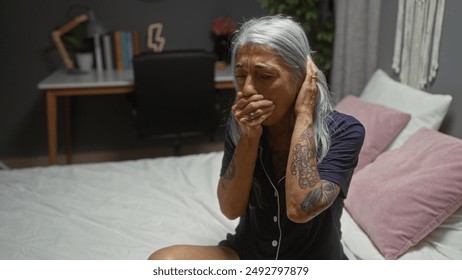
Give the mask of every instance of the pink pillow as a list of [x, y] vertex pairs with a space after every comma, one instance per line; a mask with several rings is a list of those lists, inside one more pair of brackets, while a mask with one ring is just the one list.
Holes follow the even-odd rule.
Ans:
[[371, 162], [375, 160], [378, 155], [383, 152], [410, 120], [410, 114], [406, 113], [377, 104], [371, 103], [351, 95], [346, 97], [337, 105], [336, 110], [343, 113], [353, 116], [361, 122], [365, 128], [366, 133], [362, 149], [360, 151], [358, 164], [355, 170], [358, 171]]
[[424, 238], [462, 205], [462, 140], [427, 128], [422, 128], [406, 141], [402, 147], [395, 150], [390, 150], [379, 155], [375, 161], [359, 171], [353, 176], [345, 206], [355, 221], [365, 232], [386, 259], [396, 259]]

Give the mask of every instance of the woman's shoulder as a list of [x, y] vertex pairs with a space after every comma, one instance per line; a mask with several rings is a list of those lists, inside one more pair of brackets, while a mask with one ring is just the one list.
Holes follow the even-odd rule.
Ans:
[[364, 138], [365, 132], [364, 126], [362, 125], [360, 121], [353, 116], [336, 111], [333, 111], [330, 115], [329, 128], [333, 137], [335, 138], [340, 137], [343, 135], [349, 135], [354, 134], [361, 138]]
[[354, 117], [354, 116], [339, 112], [335, 110], [334, 111], [333, 110], [329, 116], [329, 117], [333, 122], [345, 124], [361, 124], [359, 120]]

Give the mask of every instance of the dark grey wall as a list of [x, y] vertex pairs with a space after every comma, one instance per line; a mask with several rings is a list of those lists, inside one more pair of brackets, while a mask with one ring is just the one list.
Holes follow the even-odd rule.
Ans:
[[[462, 9], [462, 1], [452, 0], [446, 0], [445, 12], [441, 39], [439, 69], [436, 78], [427, 91], [436, 94], [450, 94], [453, 98], [448, 114], [440, 130], [451, 135], [462, 138], [462, 82], [461, 73], [462, 57], [461, 53], [462, 47], [462, 38], [461, 34], [462, 18], [459, 13]], [[391, 66], [393, 53], [397, 13], [398, 0], [382, 0], [381, 18], [378, 57], [378, 66], [397, 80], [397, 76], [392, 71]]]
[[[0, 141], [0, 158], [41, 155], [47, 155], [45, 111], [44, 95], [36, 87], [37, 83], [59, 66], [60, 62], [49, 35], [52, 30], [68, 21], [67, 12], [70, 6], [79, 4], [91, 7], [110, 30], [121, 29], [139, 30], [144, 33], [148, 24], [161, 21], [164, 25], [164, 34], [167, 38], [166, 49], [191, 48], [212, 49], [212, 44], [209, 37], [209, 27], [215, 17], [222, 15], [228, 15], [238, 21], [265, 13], [256, 0], [162, 0], [154, 1], [120, 0], [116, 1], [110, 0], [87, 1], [55, 0], [34, 1], [20, 0], [10, 1], [0, 0]], [[137, 138], [130, 110], [125, 96], [97, 96], [73, 98], [73, 107], [74, 151], [86, 151], [120, 149], [131, 149], [151, 145]], [[462, 10], [462, 1], [447, 0], [440, 53], [440, 68], [434, 84], [430, 86], [429, 92], [451, 94], [454, 98], [442, 130], [462, 139], [462, 90], [462, 81], [460, 75], [462, 40], [460, 34], [461, 18], [458, 12]], [[397, 0], [382, 0], [378, 65], [393, 76], [391, 69], [396, 18]]]
[[[160, 0], [156, 1], [124, 0], [100, 0], [96, 1], [86, 0], [75, 1], [69, 0], [48, 0], [40, 1], [18, 0], [12, 1], [0, 0], [0, 88], [0, 158], [41, 155], [47, 155], [47, 143], [44, 94], [36, 88], [37, 83], [59, 66], [60, 62], [57, 52], [50, 38], [50, 32], [55, 28], [62, 25], [70, 19], [67, 14], [70, 7], [76, 4], [91, 7], [109, 30], [123, 29], [130, 30], [139, 30], [145, 37], [148, 24], [161, 21], [164, 25], [163, 35], [167, 38], [165, 49], [198, 48], [212, 50], [212, 43], [209, 36], [210, 25], [217, 16], [224, 15], [231, 17], [240, 22], [245, 18], [263, 15], [265, 12], [256, 0], [194, 0]], [[73, 138], [75, 151], [109, 150], [114, 149], [132, 149], [151, 144], [138, 140], [134, 126], [130, 109], [125, 96], [95, 96], [73, 98]]]

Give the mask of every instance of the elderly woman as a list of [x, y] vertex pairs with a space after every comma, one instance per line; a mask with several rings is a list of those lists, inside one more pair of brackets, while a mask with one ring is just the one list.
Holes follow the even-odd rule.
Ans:
[[233, 41], [231, 64], [234, 68], [236, 97], [227, 125], [225, 140], [225, 149], [217, 192], [221, 210], [228, 219], [241, 218], [236, 230], [216, 246], [177, 245], [159, 250], [151, 255], [151, 259], [346, 259], [341, 243], [340, 217], [343, 209], [343, 204], [364, 138], [364, 128], [355, 118], [334, 111], [325, 77], [313, 62], [306, 34], [299, 24], [289, 17], [278, 15], [249, 20], [238, 31]]

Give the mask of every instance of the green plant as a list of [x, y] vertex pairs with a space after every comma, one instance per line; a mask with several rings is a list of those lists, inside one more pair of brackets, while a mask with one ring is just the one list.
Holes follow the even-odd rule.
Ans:
[[266, 8], [270, 15], [279, 14], [283, 14], [291, 16], [297, 20], [304, 28], [310, 43], [310, 47], [314, 51], [313, 58], [318, 67], [329, 77], [328, 73], [329, 73], [332, 67], [334, 32], [334, 25], [333, 2], [332, 0], [259, 0], [263, 8]]
[[63, 36], [63, 41], [66, 45], [69, 50], [73, 52], [91, 52], [93, 48], [93, 43], [92, 39], [87, 37], [86, 28], [86, 23], [81, 23], [73, 29], [71, 30]]

